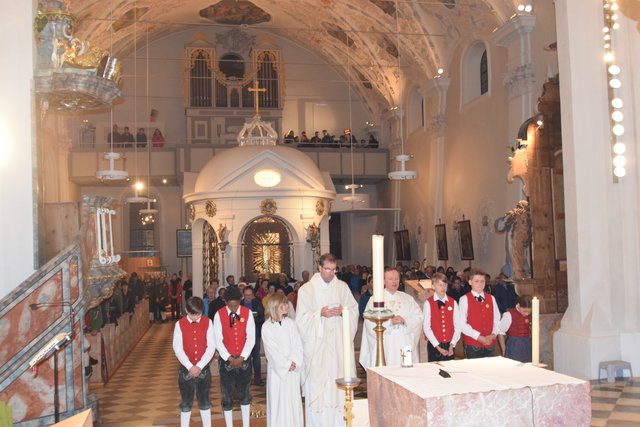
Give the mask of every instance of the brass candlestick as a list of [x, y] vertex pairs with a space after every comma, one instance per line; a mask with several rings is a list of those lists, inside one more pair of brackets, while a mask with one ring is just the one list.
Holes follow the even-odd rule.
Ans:
[[386, 328], [382, 325], [385, 321], [394, 317], [394, 314], [391, 310], [385, 309], [383, 305], [380, 309], [373, 309], [367, 310], [364, 314], [364, 318], [373, 322], [377, 325], [373, 329], [376, 334], [376, 361], [375, 366], [377, 367], [386, 366], [384, 351], [383, 334]]
[[360, 382], [361, 382], [359, 378], [355, 377], [348, 380], [346, 380], [343, 378], [336, 379], [336, 383], [339, 388], [345, 391], [345, 413], [344, 418], [346, 422], [346, 427], [352, 427], [352, 421], [354, 417], [352, 410], [353, 406], [352, 397], [352, 390], [359, 386]]

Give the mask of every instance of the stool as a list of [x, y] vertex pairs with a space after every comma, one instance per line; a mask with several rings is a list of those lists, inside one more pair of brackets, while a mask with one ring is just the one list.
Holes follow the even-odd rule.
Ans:
[[[618, 360], [613, 360], [609, 361], [604, 361], [599, 363], [599, 375], [598, 379], [600, 382], [601, 376], [601, 371], [606, 369], [607, 373], [607, 380], [609, 384], [615, 382], [615, 378], [617, 371], [629, 370], [630, 376], [632, 379], [633, 377], [631, 366], [629, 362]], [[624, 372], [621, 372], [623, 377]]]

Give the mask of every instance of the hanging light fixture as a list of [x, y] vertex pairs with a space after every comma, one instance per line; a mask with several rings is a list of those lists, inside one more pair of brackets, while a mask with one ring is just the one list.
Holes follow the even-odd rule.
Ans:
[[[128, 172], [125, 170], [119, 170], [115, 169], [115, 161], [124, 157], [119, 153], [114, 152], [113, 147], [114, 138], [113, 125], [113, 106], [111, 103], [110, 108], [110, 122], [111, 126], [110, 141], [110, 151], [104, 154], [103, 158], [109, 161], [109, 169], [96, 171], [96, 178], [103, 180], [124, 180], [128, 178]], [[111, 54], [113, 51], [113, 26], [111, 26], [110, 40], [111, 48]], [[113, 2], [111, 2], [110, 21], [113, 22]]]
[[356, 189], [362, 187], [362, 185], [356, 185], [354, 175], [353, 141], [352, 126], [352, 107], [351, 84], [350, 44], [347, 41], [348, 65], [347, 75], [348, 79], [348, 92], [349, 114], [349, 130], [348, 134], [350, 149], [351, 177], [351, 184], [345, 186], [346, 189], [350, 190], [350, 195], [341, 197], [343, 201], [350, 203], [353, 207], [355, 203], [364, 203], [365, 199], [362, 195], [356, 194]]
[[[151, 183], [150, 178], [151, 158], [150, 141], [148, 141], [146, 147], [147, 147], [148, 163], [147, 198], [147, 205], [146, 209], [141, 209], [139, 213], [142, 225], [149, 225], [154, 223], [157, 217], [159, 211], [151, 206], [152, 199], [151, 198], [150, 191]], [[146, 32], [146, 110], [149, 111], [149, 44], [148, 35], [149, 31], [147, 25]]]
[[[137, 14], [134, 22], [134, 131], [136, 131], [136, 136], [134, 140], [135, 171], [136, 177], [135, 182], [133, 186], [134, 190], [134, 196], [128, 196], [125, 201], [131, 204], [138, 203], [144, 203], [148, 201], [148, 198], [139, 194], [139, 193], [144, 187], [142, 181], [140, 181], [138, 171], [138, 136], [137, 131], [138, 127], [137, 114], [137, 74], [138, 76], [137, 68]], [[134, 7], [134, 9], [137, 13], [137, 7]]]
[[[401, 52], [399, 30], [399, 13], [398, 0], [395, 0], [396, 24], [397, 58], [398, 82], [399, 97], [400, 101], [399, 128], [399, 135], [401, 146], [401, 153], [394, 158], [399, 164], [399, 169], [396, 171], [389, 172], [388, 177], [392, 180], [411, 180], [417, 178], [417, 173], [414, 171], [406, 169], [406, 162], [412, 157], [404, 153], [403, 105], [402, 94], [402, 89], [400, 84], [401, 68]], [[397, 110], [398, 106], [391, 109], [393, 110]]]

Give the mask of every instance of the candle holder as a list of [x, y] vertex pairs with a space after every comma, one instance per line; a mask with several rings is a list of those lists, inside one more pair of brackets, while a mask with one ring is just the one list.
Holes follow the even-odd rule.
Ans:
[[352, 397], [352, 390], [359, 386], [361, 381], [358, 377], [345, 380], [345, 378], [340, 378], [336, 379], [336, 383], [339, 388], [345, 391], [345, 413], [344, 418], [346, 422], [346, 427], [352, 427], [352, 421], [354, 417], [352, 410], [353, 406]]
[[382, 325], [385, 321], [394, 317], [394, 313], [390, 310], [383, 307], [379, 308], [376, 308], [365, 311], [364, 318], [375, 323], [376, 325], [373, 329], [376, 334], [376, 359], [375, 366], [377, 367], [386, 366], [384, 351], [383, 334], [386, 328]]

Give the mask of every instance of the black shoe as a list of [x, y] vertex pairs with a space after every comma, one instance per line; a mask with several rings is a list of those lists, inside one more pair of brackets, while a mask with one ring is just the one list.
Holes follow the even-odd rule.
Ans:
[[254, 379], [252, 382], [253, 385], [258, 386], [263, 386], [266, 384], [260, 379]]

